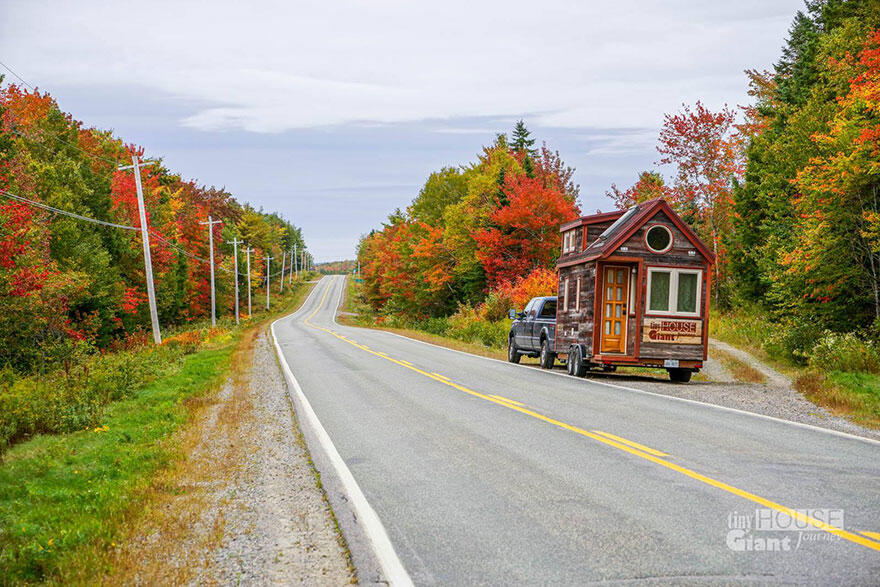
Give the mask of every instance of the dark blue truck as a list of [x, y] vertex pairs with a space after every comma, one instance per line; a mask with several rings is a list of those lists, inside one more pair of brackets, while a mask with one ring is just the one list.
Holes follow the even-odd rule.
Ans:
[[557, 297], [553, 296], [532, 298], [522, 313], [510, 309], [510, 317], [513, 321], [509, 334], [508, 353], [508, 361], [518, 363], [522, 355], [526, 355], [530, 357], [540, 357], [541, 368], [549, 369], [553, 367], [556, 358], [555, 345]]

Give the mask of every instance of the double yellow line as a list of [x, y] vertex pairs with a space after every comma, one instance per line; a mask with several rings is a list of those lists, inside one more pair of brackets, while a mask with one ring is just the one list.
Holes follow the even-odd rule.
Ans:
[[[849, 541], [880, 552], [880, 534], [866, 531], [864, 536], [831, 525], [793, 509], [678, 465], [663, 458], [670, 456], [665, 453], [615, 435], [596, 430], [590, 431], [571, 425], [547, 416], [533, 410], [521, 403], [500, 396], [483, 394], [451, 381], [447, 376], [422, 370], [408, 362], [391, 357], [384, 353], [375, 351], [330, 329], [313, 324], [311, 320], [323, 306], [330, 291], [329, 285], [317, 307], [304, 321], [306, 325], [329, 334], [341, 340], [375, 356], [391, 362], [467, 394], [521, 413], [531, 417], [613, 447], [681, 474], [703, 483], [763, 506], [788, 515], [792, 518]], [[871, 536], [879, 540], [873, 540], [865, 536]]]

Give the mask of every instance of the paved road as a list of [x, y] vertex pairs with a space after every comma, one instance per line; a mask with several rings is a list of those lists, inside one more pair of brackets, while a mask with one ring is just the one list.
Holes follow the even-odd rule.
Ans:
[[[463, 354], [378, 331], [341, 326], [333, 318], [344, 289], [343, 277], [327, 277], [317, 285], [300, 312], [277, 323], [275, 330], [281, 348], [306, 397], [385, 527], [399, 557], [416, 584], [582, 584], [591, 582], [702, 583], [880, 583], [880, 533], [880, 516], [880, 445], [739, 413]], [[816, 508], [842, 510], [844, 530], [815, 528], [802, 532], [741, 530], [737, 527], [755, 523], [756, 509], [781, 516], [785, 508], [810, 509], [811, 521], [823, 518]], [[751, 550], [762, 543], [784, 548], [786, 537], [791, 551], [770, 552]]]

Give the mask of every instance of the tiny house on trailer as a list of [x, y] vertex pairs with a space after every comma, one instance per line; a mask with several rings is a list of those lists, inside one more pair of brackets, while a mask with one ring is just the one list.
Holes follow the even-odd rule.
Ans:
[[685, 382], [701, 368], [707, 352], [709, 301], [713, 253], [663, 199], [654, 199], [625, 210], [586, 216], [561, 226], [562, 252], [558, 262], [558, 294], [555, 351], [566, 358], [569, 373], [581, 377], [591, 368], [614, 370], [618, 365], [667, 368], [671, 380]]

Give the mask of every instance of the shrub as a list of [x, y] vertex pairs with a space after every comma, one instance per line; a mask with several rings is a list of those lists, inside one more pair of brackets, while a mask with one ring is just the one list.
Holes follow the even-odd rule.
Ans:
[[803, 366], [807, 364], [813, 347], [822, 334], [822, 330], [816, 323], [805, 318], [788, 319], [781, 323], [772, 325], [770, 332], [763, 344], [763, 349], [771, 358]]
[[[48, 375], [13, 379], [5, 376], [0, 383], [0, 454], [13, 442], [35, 434], [62, 433], [95, 426], [100, 422], [104, 408], [108, 403], [133, 396], [136, 391], [157, 377], [176, 371], [179, 367], [183, 357], [196, 351], [204, 339], [204, 333], [198, 330], [190, 333], [182, 333], [168, 339], [161, 346], [147, 346], [111, 353], [92, 355], [73, 367], [65, 367]], [[213, 331], [215, 339], [220, 331]]]
[[448, 334], [457, 339], [467, 342], [477, 343], [492, 348], [505, 348], [510, 325], [505, 321], [490, 321], [484, 320], [476, 309], [464, 306], [448, 319], [450, 328]]
[[488, 295], [487, 299], [477, 308], [480, 318], [492, 322], [505, 319], [510, 308], [522, 310], [532, 297], [555, 295], [557, 290], [557, 275], [555, 271], [539, 267], [526, 276], [520, 276], [515, 280], [502, 285]]
[[809, 359], [811, 366], [827, 371], [880, 373], [880, 350], [875, 343], [862, 339], [854, 333], [837, 333], [826, 331], [815, 343], [811, 351]]

